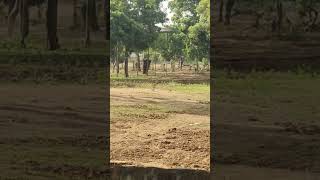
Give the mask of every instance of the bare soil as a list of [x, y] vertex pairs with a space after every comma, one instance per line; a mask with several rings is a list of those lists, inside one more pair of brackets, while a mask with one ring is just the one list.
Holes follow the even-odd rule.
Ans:
[[[227, 68], [235, 70], [220, 79], [221, 75], [215, 79], [215, 102], [213, 102], [213, 119], [212, 142], [214, 149], [211, 155], [214, 170], [219, 177], [234, 179], [316, 179], [320, 177], [320, 146], [318, 106], [319, 98], [318, 91], [319, 76], [313, 76], [319, 71], [320, 59], [319, 49], [320, 31], [290, 33], [283, 30], [280, 35], [269, 30], [261, 28], [257, 29], [252, 27], [254, 20], [253, 16], [243, 15], [232, 17], [230, 26], [218, 22], [218, 13], [214, 13], [213, 17], [214, 21], [214, 34], [211, 46], [214, 50], [214, 66], [218, 71]], [[289, 72], [299, 72], [300, 73], [289, 73], [289, 75], [277, 76], [278, 71]], [[253, 73], [257, 70], [266, 70], [269, 77], [257, 73]], [[219, 5], [215, 6], [214, 12], [218, 12]], [[305, 73], [303, 78], [297, 74]], [[248, 75], [253, 78], [245, 79]], [[253, 72], [251, 76], [248, 72]]]
[[[171, 91], [158, 89], [154, 90], [150, 89], [128, 88], [111, 88], [111, 95], [111, 162], [146, 167], [173, 168], [184, 168], [209, 170], [210, 152], [210, 129], [209, 104], [203, 108], [199, 102], [199, 97]], [[182, 111], [188, 106], [194, 108], [202, 108], [207, 109], [206, 114], [201, 114], [201, 110], [197, 115]], [[157, 109], [150, 109], [149, 112], [139, 112], [139, 109], [134, 113], [129, 113], [130, 107], [146, 108], [148, 104]], [[112, 110], [117, 106], [128, 107], [120, 111]], [[163, 111], [156, 108], [167, 108]], [[179, 109], [180, 111], [173, 111], [173, 109]], [[116, 115], [122, 113], [121, 117]]]
[[26, 84], [10, 84], [0, 84], [0, 163], [1, 178], [54, 179], [65, 179], [76, 178], [83, 179], [89, 177], [102, 177], [107, 175], [110, 171], [106, 171], [107, 158], [105, 154], [107, 150], [106, 146], [108, 137], [106, 132], [107, 124], [105, 117], [106, 111], [106, 102], [105, 87], [97, 85], [86, 86], [82, 85], [38, 85], [30, 83]]

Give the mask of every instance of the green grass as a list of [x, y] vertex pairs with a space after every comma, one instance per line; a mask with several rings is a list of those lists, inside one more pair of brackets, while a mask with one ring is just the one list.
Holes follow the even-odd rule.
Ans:
[[[197, 99], [198, 103], [186, 104], [180, 102], [184, 100], [191, 98], [190, 97], [174, 99], [167, 99], [167, 97], [160, 97], [162, 102], [153, 102], [149, 101], [142, 104], [132, 105], [118, 105], [112, 104], [111, 109], [111, 116], [117, 120], [126, 119], [130, 116], [130, 119], [137, 119], [141, 120], [146, 119], [160, 118], [165, 118], [172, 113], [192, 114], [199, 115], [209, 115], [209, 105], [210, 87], [209, 83], [193, 83], [191, 84], [175, 82], [174, 80], [168, 81], [161, 81], [161, 75], [158, 80], [153, 80], [157, 78], [143, 75], [138, 76], [134, 76], [130, 78], [126, 78], [120, 75], [118, 77], [112, 73], [111, 78], [111, 88], [134, 88], [156, 90], [162, 90], [169, 91], [173, 93], [185, 94], [186, 96], [193, 95], [192, 99]], [[133, 95], [132, 98], [136, 98]]]
[[185, 93], [193, 93], [206, 94], [210, 94], [210, 85], [208, 84], [184, 84], [172, 82], [171, 83], [165, 84], [161, 84], [160, 87], [166, 89], [175, 91]]
[[136, 75], [126, 78], [121, 74], [117, 75], [113, 73], [111, 73], [110, 78], [111, 82], [110, 83], [112, 88], [144, 88], [156, 90], [154, 89], [160, 89], [179, 92], [183, 93], [200, 94], [210, 94], [210, 86], [209, 82], [205, 83], [201, 82], [197, 83], [196, 82], [188, 83], [189, 82], [180, 83], [173, 79], [171, 80], [166, 79], [166, 77], [161, 75], [157, 76]]
[[152, 90], [159, 89], [173, 91], [190, 94], [210, 94], [210, 85], [208, 84], [186, 84], [174, 82], [164, 82], [160, 83], [146, 82], [138, 82], [132, 81], [122, 82], [114, 81], [115, 80], [111, 81], [111, 88], [139, 88], [154, 89]]

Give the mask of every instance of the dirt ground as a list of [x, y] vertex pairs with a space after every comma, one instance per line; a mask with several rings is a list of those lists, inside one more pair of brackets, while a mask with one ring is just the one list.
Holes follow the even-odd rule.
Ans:
[[[232, 17], [230, 26], [226, 26], [222, 23], [218, 23], [218, 13], [214, 13], [213, 17], [214, 21], [214, 32], [212, 47], [214, 51], [214, 65], [217, 69], [214, 77], [215, 100], [213, 104], [213, 117], [214, 131], [210, 131], [215, 137], [211, 142], [215, 149], [212, 155], [217, 174], [224, 175], [233, 179], [320, 179], [320, 163], [319, 108], [320, 98], [318, 92], [320, 56], [319, 51], [320, 31], [289, 33], [283, 30], [280, 36], [276, 33], [272, 33], [267, 29], [257, 29], [252, 27], [255, 21], [253, 17], [248, 15], [240, 15]], [[234, 69], [228, 73], [219, 73], [224, 68]], [[214, 12], [218, 11], [219, 6], [215, 6]], [[264, 72], [257, 72], [257, 70], [267, 70]]]
[[[276, 72], [267, 72], [263, 75], [254, 72], [249, 79], [243, 79], [243, 75], [234, 74], [228, 78], [216, 74], [213, 82], [216, 98], [213, 104], [214, 109], [212, 119], [214, 130], [209, 132], [209, 111], [208, 94], [195, 95], [188, 92], [172, 91], [162, 88], [115, 88], [111, 90], [112, 115], [111, 130], [111, 160], [118, 164], [142, 166], [153, 166], [165, 168], [188, 168], [209, 170], [210, 158], [218, 179], [270, 179], [281, 180], [320, 179], [320, 154], [319, 93], [320, 89], [318, 76], [289, 74], [277, 76]], [[104, 118], [105, 108], [105, 86], [61, 85], [45, 85], [2, 83], [0, 87], [0, 171], [4, 173], [0, 177], [27, 177], [31, 179], [70, 179], [70, 177], [100, 177], [107, 173], [104, 168], [106, 159], [105, 155], [106, 123]], [[271, 38], [259, 31], [249, 30], [239, 34], [239, 30], [247, 28], [247, 24], [235, 17], [231, 22], [235, 25], [226, 28], [220, 24], [216, 24], [215, 44], [216, 62], [235, 64], [245, 68], [262, 62], [273, 69], [280, 66], [287, 71], [292, 59], [296, 63], [319, 60], [319, 33], [309, 34], [298, 41]], [[216, 137], [211, 142], [213, 149], [210, 157], [209, 135]], [[7, 32], [4, 27], [0, 32]], [[2, 33], [2, 38], [7, 34]]]
[[[212, 83], [214, 91], [213, 114], [211, 119], [214, 129], [210, 132], [209, 127], [209, 94], [202, 93], [196, 89], [192, 91], [179, 91], [175, 89], [164, 88], [170, 84], [142, 86], [136, 85], [143, 82], [151, 84], [155, 84], [153, 80], [147, 79], [130, 84], [130, 80], [126, 81], [127, 86], [115, 87], [111, 89], [111, 159], [113, 163], [125, 166], [136, 166], [146, 168], [156, 167], [164, 169], [172, 169], [187, 168], [193, 170], [206, 170], [210, 169], [208, 155], [210, 150], [209, 139], [209, 132], [213, 138], [211, 142], [212, 151], [211, 158], [214, 175], [214, 179], [273, 179], [277, 180], [292, 179], [313, 179], [320, 178], [319, 171], [319, 133], [320, 127], [317, 119], [320, 113], [318, 106], [319, 98], [318, 93], [320, 89], [318, 77], [313, 77], [309, 74], [279, 73], [271, 72], [244, 74], [235, 74], [231, 78], [218, 70]], [[200, 83], [204, 80], [203, 77], [198, 79]], [[197, 81], [195, 75], [193, 83]]]
[[106, 146], [108, 137], [106, 132], [107, 126], [105, 117], [106, 109], [106, 104], [105, 87], [96, 85], [89, 86], [68, 84], [60, 85], [38, 85], [30, 83], [26, 84], [7, 83], [1, 83], [0, 88], [0, 169], [1, 174], [0, 178], [41, 179], [69, 179], [73, 178], [84, 179], [88, 177], [102, 177], [107, 175], [109, 171], [106, 170], [107, 158], [105, 154], [107, 150]]
[[[305, 77], [298, 78], [291, 75], [287, 78], [280, 74], [278, 78], [263, 78], [257, 81], [256, 77], [252, 79], [222, 79], [217, 76], [217, 99], [214, 105], [216, 116], [212, 119], [215, 126], [215, 131], [211, 131], [215, 137], [212, 143], [214, 150], [211, 156], [215, 164], [211, 164], [216, 174], [216, 179], [273, 179], [277, 180], [290, 179], [315, 179], [319, 177], [319, 125], [316, 119], [319, 115], [318, 100], [315, 96], [319, 91], [318, 80]], [[0, 134], [1, 172], [7, 172], [0, 177], [28, 177], [34, 179], [48, 179], [55, 177], [62, 179], [93, 176], [100, 177], [107, 173], [104, 168], [106, 147], [106, 123], [104, 118], [105, 92], [105, 87], [96, 85], [74, 85], [70, 84], [54, 85], [43, 85], [16, 83], [2, 83], [0, 87], [1, 100], [0, 111]], [[149, 87], [111, 88], [111, 113], [112, 117], [111, 128], [111, 160], [117, 164], [150, 167], [202, 169], [207, 170], [209, 166], [209, 114], [208, 94], [204, 93], [195, 94], [187, 91], [165, 89], [161, 86], [155, 88]], [[306, 92], [304, 96], [298, 96], [302, 92]]]
[[[111, 161], [114, 162], [147, 167], [174, 168], [188, 168], [209, 170], [210, 152], [210, 127], [209, 104], [200, 104], [207, 95], [197, 96], [192, 96], [192, 94], [182, 93], [159, 89], [154, 90], [150, 89], [134, 88], [111, 88]], [[186, 111], [190, 108], [199, 109], [192, 111]]]

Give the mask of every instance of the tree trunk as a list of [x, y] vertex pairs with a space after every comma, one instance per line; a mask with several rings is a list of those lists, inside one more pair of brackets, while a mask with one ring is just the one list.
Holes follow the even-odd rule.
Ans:
[[58, 4], [58, 0], [48, 0], [47, 15], [47, 30], [48, 48], [50, 50], [55, 50], [59, 48], [60, 46], [58, 42], [57, 31], [57, 22], [58, 20], [57, 15]]
[[219, 14], [219, 22], [223, 22], [223, 14], [224, 0], [220, 0]]
[[125, 77], [128, 78], [129, 77], [128, 68], [128, 57], [125, 57], [124, 66]]
[[116, 50], [116, 54], [117, 52], [116, 59], [116, 68], [117, 76], [118, 76], [120, 68], [119, 67], [119, 49], [117, 45]]
[[105, 0], [104, 3], [104, 10], [105, 26], [106, 26], [105, 29], [106, 35], [106, 39], [109, 40], [109, 39], [110, 30], [109, 32], [110, 27], [109, 29], [110, 25], [110, 23], [109, 19], [110, 21], [110, 17], [109, 6], [110, 8], [109, 3], [111, 1]]
[[26, 46], [25, 42], [25, 38], [28, 36], [29, 32], [29, 9], [28, 0], [21, 0], [20, 3], [19, 11], [20, 13], [20, 26], [21, 40], [20, 42], [22, 47], [25, 48]]
[[282, 27], [283, 19], [283, 6], [281, 0], [277, 0], [277, 17], [278, 15], [277, 23], [277, 27], [279, 33]]
[[8, 34], [9, 38], [11, 38], [14, 30], [14, 26], [15, 24], [16, 18], [19, 12], [19, 6], [20, 2], [19, 1], [21, 0], [11, 0], [13, 1], [9, 1], [8, 10]]
[[73, 27], [77, 27], [79, 25], [78, 18], [78, 14], [77, 10], [78, 0], [73, 0]]
[[139, 73], [137, 66], [138, 63], [136, 63], [136, 70], [137, 75], [138, 77]]
[[175, 61], [173, 59], [171, 62], [171, 71], [174, 72], [175, 72]]
[[86, 26], [86, 12], [87, 6], [86, 2], [87, 4], [86, 0], [81, 0], [85, 2], [82, 2], [80, 9], [81, 9], [81, 18], [82, 20], [81, 23], [82, 21], [81, 26], [82, 30], [84, 30], [85, 32]]
[[182, 56], [180, 59], [180, 71], [182, 71], [184, 60]]
[[146, 73], [148, 76], [148, 72], [150, 68], [151, 62], [151, 60], [149, 58], [147, 61], [147, 69]]
[[233, 7], [235, 3], [235, 0], [227, 0], [226, 6], [225, 9], [226, 13], [225, 14], [225, 25], [229, 25], [230, 23], [231, 15]]
[[91, 0], [87, 3], [91, 3], [89, 5], [89, 13], [90, 23], [92, 30], [97, 31], [100, 29], [98, 25], [97, 11], [96, 4], [96, 0]]
[[196, 72], [199, 72], [199, 63], [197, 59], [196, 62]]
[[91, 5], [90, 0], [88, 0], [86, 1], [85, 16], [85, 47], [89, 47], [90, 45], [90, 22], [91, 18], [90, 17], [90, 12], [89, 14], [90, 10], [89, 5], [90, 3]]
[[137, 71], [141, 71], [140, 58], [140, 56], [138, 52], [137, 54]]
[[148, 61], [145, 57], [143, 60], [143, 74], [147, 74], [147, 67], [148, 69], [147, 65], [148, 67], [147, 63]]

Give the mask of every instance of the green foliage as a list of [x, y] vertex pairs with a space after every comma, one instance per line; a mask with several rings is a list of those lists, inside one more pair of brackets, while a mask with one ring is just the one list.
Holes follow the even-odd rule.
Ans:
[[117, 11], [111, 13], [111, 23], [110, 21], [111, 27], [111, 45], [113, 46], [117, 45], [121, 45], [125, 47], [128, 52], [130, 52], [138, 48], [144, 48], [147, 46], [142, 46], [146, 44], [140, 43], [141, 40], [138, 38], [142, 38], [140, 36], [144, 34], [144, 30], [143, 26], [134, 20], [132, 19], [122, 12]]
[[200, 2], [200, 0], [174, 0], [169, 3], [171, 9], [174, 14], [173, 19], [172, 19], [175, 23], [179, 25], [181, 29], [184, 33], [187, 33], [187, 29], [198, 21], [199, 17], [197, 15], [196, 9]]
[[119, 50], [119, 46], [122, 51], [125, 51], [127, 56], [132, 52], [139, 52], [147, 49], [156, 38], [160, 29], [155, 25], [158, 23], [164, 22], [165, 15], [160, 9], [160, 5], [159, 5], [161, 1], [157, 0], [135, 0], [131, 1], [127, 0], [111, 0], [111, 47], [113, 50], [113, 56], [117, 53], [122, 53], [114, 50], [116, 46]]
[[[183, 56], [192, 61], [196, 60], [201, 61], [208, 58], [209, 47], [210, 27], [209, 21], [210, 17], [210, 0], [189, 0], [185, 1], [180, 0], [170, 1], [169, 4], [171, 10], [174, 14], [173, 19], [173, 23], [168, 26], [171, 32], [160, 33], [160, 28], [155, 24], [164, 23], [165, 19], [165, 14], [160, 9], [160, 3], [164, 0], [111, 0], [111, 39], [112, 59], [115, 59], [118, 53], [117, 57], [124, 58], [123, 51], [126, 57], [132, 52], [140, 52], [150, 48], [160, 53], [162, 58], [167, 61], [173, 60]], [[158, 59], [158, 57], [153, 57], [153, 59]]]
[[206, 23], [200, 22], [190, 27], [189, 30], [189, 42], [187, 48], [188, 57], [190, 57], [199, 60], [199, 59], [208, 58], [209, 54], [209, 52], [208, 54], [209, 48], [210, 35], [208, 32]]
[[182, 56], [184, 55], [185, 41], [186, 36], [183, 32], [179, 31], [176, 27], [176, 29], [171, 29], [171, 32], [161, 34], [156, 41], [155, 40], [154, 46], [161, 55], [166, 61], [170, 61], [171, 60], [175, 57]]
[[206, 23], [207, 27], [208, 25], [208, 30], [209, 32], [210, 22], [210, 1], [208, 0], [201, 0], [199, 4], [196, 9], [196, 11], [198, 15], [200, 20], [199, 21], [203, 23]]
[[210, 0], [193, 0], [183, 1], [178, 0], [169, 2], [171, 10], [175, 13], [173, 17], [173, 25], [171, 25], [172, 31], [168, 36], [167, 41], [163, 46], [164, 39], [158, 41], [160, 45], [158, 48], [162, 55], [165, 59], [169, 60], [174, 57], [184, 56], [188, 59], [186, 60], [195, 61], [193, 60], [200, 61], [203, 59], [207, 59], [209, 55], [210, 29]]

